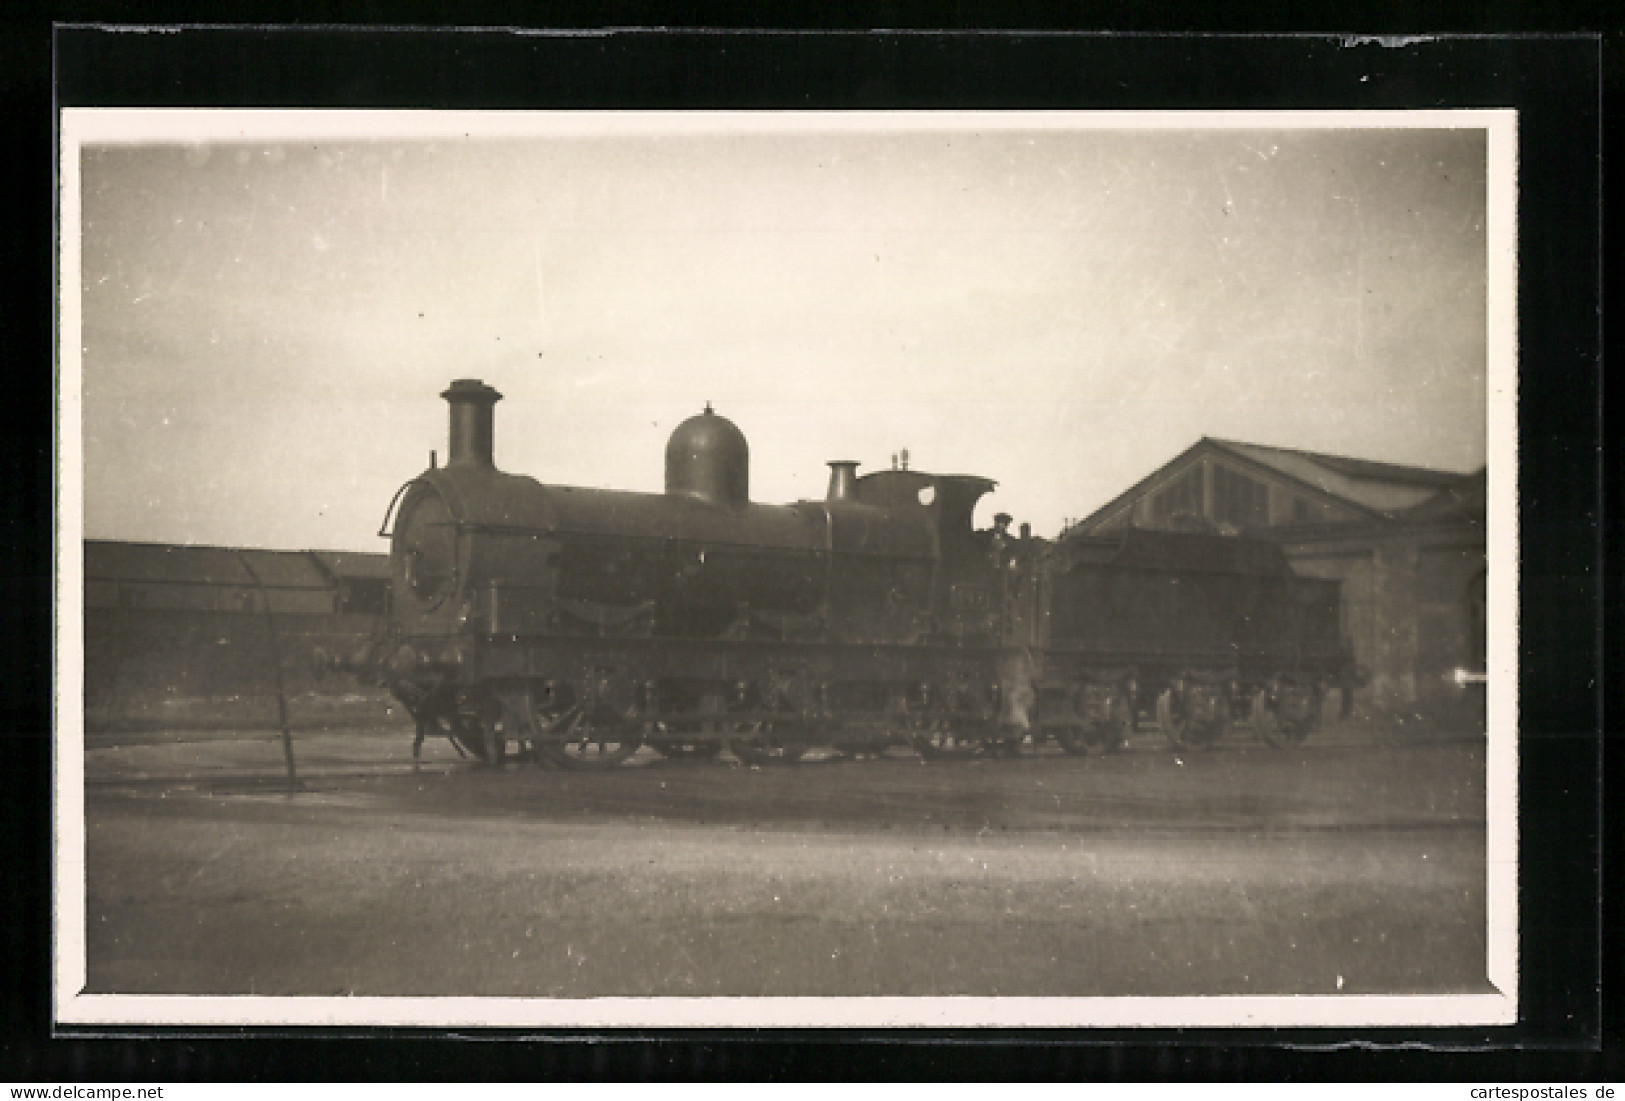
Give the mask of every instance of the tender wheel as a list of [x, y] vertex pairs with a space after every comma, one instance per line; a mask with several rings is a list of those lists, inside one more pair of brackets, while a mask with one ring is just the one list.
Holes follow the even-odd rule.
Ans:
[[1322, 695], [1318, 690], [1310, 688], [1296, 691], [1283, 709], [1287, 712], [1280, 720], [1280, 729], [1287, 739], [1293, 742], [1300, 742], [1318, 727], [1322, 711]]
[[1128, 736], [1134, 732], [1134, 704], [1128, 702], [1128, 698], [1121, 695], [1111, 702], [1111, 718], [1098, 729], [1098, 742], [1103, 753], [1117, 753], [1128, 748]]
[[1177, 697], [1171, 688], [1163, 691], [1157, 699], [1156, 712], [1160, 728], [1172, 747], [1177, 750], [1189, 749], [1192, 745], [1189, 739], [1190, 723], [1186, 714], [1182, 697]]
[[829, 748], [842, 757], [859, 758], [866, 754], [871, 754], [877, 751], [877, 743], [865, 741], [842, 741], [831, 743]]
[[1113, 708], [1113, 720], [1106, 728], [1103, 749], [1105, 753], [1115, 753], [1126, 749], [1131, 735], [1135, 729], [1134, 704], [1126, 697], [1120, 695], [1115, 702]]
[[663, 738], [649, 739], [648, 745], [661, 755], [672, 760], [702, 760], [717, 757], [722, 747], [720, 742], [688, 742]]
[[1095, 751], [1108, 754], [1119, 752], [1126, 748], [1133, 726], [1132, 705], [1126, 698], [1118, 697], [1112, 704], [1111, 717], [1106, 721], [1089, 725], [1075, 725], [1062, 728], [1055, 733], [1055, 739], [1065, 753], [1082, 756]]
[[1065, 753], [1076, 756], [1083, 756], [1088, 754], [1094, 741], [1085, 727], [1080, 725], [1058, 728], [1054, 734], [1054, 739]]
[[1232, 721], [1229, 693], [1222, 693], [1217, 701], [1216, 714], [1212, 717], [1197, 718], [1192, 716], [1190, 703], [1184, 695], [1175, 695], [1170, 688], [1158, 698], [1157, 711], [1160, 724], [1171, 745], [1178, 750], [1208, 749], [1229, 731]]
[[943, 760], [966, 759], [981, 755], [987, 748], [985, 740], [980, 736], [970, 736], [955, 730], [950, 720], [938, 717], [922, 720], [910, 738], [914, 748], [924, 757], [931, 760]]
[[1282, 744], [1282, 734], [1279, 721], [1267, 689], [1260, 689], [1253, 697], [1251, 705], [1251, 720], [1258, 735], [1263, 742], [1273, 748], [1280, 748]]
[[1017, 757], [1023, 755], [1026, 744], [1026, 735], [1022, 733], [1014, 733], [1005, 735], [994, 736], [986, 741], [986, 750], [989, 755], [999, 757]]
[[1233, 725], [1232, 700], [1227, 692], [1219, 700], [1219, 712], [1216, 718], [1200, 725], [1194, 732], [1201, 748], [1210, 748], [1229, 733]]
[[730, 728], [722, 717], [725, 710], [724, 697], [720, 692], [708, 692], [698, 702], [699, 719], [678, 723], [675, 730], [659, 723], [646, 742], [664, 757], [675, 760], [699, 760], [713, 758], [719, 754], [723, 746], [721, 736]]
[[795, 764], [810, 748], [802, 742], [787, 739], [775, 732], [771, 725], [759, 723], [740, 724], [737, 736], [729, 740], [728, 747], [731, 753], [742, 762], [750, 765]]

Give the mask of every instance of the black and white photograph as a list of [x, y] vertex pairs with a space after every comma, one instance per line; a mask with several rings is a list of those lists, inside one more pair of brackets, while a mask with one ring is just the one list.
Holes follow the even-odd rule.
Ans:
[[1517, 114], [1512, 111], [398, 112], [85, 108], [62, 111], [55, 1013], [61, 1023], [808, 1027], [1373, 1026], [1509, 1023], [1518, 1017]]

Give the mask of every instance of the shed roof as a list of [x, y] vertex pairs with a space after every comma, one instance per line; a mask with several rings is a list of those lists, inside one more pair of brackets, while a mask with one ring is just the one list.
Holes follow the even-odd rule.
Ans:
[[1390, 463], [1318, 452], [1205, 436], [1075, 525], [1074, 530], [1087, 530], [1119, 510], [1126, 502], [1139, 498], [1174, 469], [1204, 455], [1214, 455], [1234, 460], [1353, 510], [1354, 514], [1375, 521], [1411, 517], [1412, 512], [1475, 475], [1452, 471]]
[[1345, 501], [1385, 514], [1414, 507], [1463, 477], [1457, 472], [1380, 462], [1331, 454], [1205, 437], [1205, 442], [1269, 468]]
[[1389, 463], [1332, 454], [1210, 437], [1204, 438], [1228, 448], [1239, 449], [1263, 462], [1289, 464], [1302, 461], [1337, 472], [1353, 479], [1433, 486], [1448, 484], [1462, 477], [1460, 473], [1431, 468]]
[[[114, 580], [151, 583], [196, 584], [236, 587], [256, 587], [256, 581], [268, 588], [332, 589], [332, 576], [324, 570], [316, 555], [329, 552], [284, 551], [207, 546], [140, 543], [106, 540], [86, 540], [84, 546], [84, 573], [87, 580]], [[361, 561], [369, 555], [342, 554], [351, 573], [374, 567]], [[376, 574], [369, 572], [360, 576], [382, 576], [384, 571]]]
[[1487, 507], [1487, 466], [1474, 473], [1461, 476], [1425, 501], [1404, 513], [1403, 518], [1408, 521], [1443, 520], [1483, 517]]

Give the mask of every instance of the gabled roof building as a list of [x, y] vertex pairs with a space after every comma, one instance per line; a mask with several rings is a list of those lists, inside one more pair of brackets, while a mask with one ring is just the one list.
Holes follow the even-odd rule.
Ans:
[[83, 658], [85, 723], [93, 730], [151, 726], [163, 730], [188, 722], [262, 724], [276, 719], [278, 689], [304, 719], [341, 713], [352, 695], [363, 711], [382, 712], [355, 684], [317, 681], [310, 658], [315, 649], [342, 653], [372, 633], [389, 604], [388, 558], [382, 554], [278, 550], [86, 540], [83, 545]]
[[388, 557], [360, 552], [285, 551], [193, 545], [150, 544], [105, 540], [84, 540], [85, 606], [91, 608], [209, 611], [257, 611], [269, 604], [272, 612], [290, 614], [384, 614], [388, 596]]
[[1131, 527], [1235, 532], [1279, 542], [1299, 573], [1343, 580], [1344, 630], [1371, 679], [1359, 698], [1363, 709], [1454, 726], [1482, 726], [1482, 689], [1464, 682], [1464, 675], [1485, 670], [1486, 499], [1487, 471], [1456, 472], [1205, 437], [1065, 532], [1091, 534]]

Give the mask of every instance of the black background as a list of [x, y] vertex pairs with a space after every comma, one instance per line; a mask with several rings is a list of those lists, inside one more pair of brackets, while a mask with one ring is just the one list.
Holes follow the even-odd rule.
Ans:
[[[1606, 30], [1593, 9], [1535, 16], [1510, 5], [1368, 11], [1315, 25], [1324, 31], [1476, 33], [1394, 45], [1331, 34], [1185, 34], [1176, 8], [1093, 8], [1088, 27], [1137, 27], [1143, 33], [1102, 35], [1059, 26], [1054, 11], [1000, 17], [1027, 33], [968, 28], [958, 8], [959, 31], [863, 31], [868, 26], [925, 27], [914, 10], [895, 4], [822, 8], [823, 29], [739, 32], [623, 29], [582, 35], [434, 28], [454, 14], [487, 25], [520, 25], [536, 18], [523, 6], [307, 5], [304, 15], [372, 26], [195, 27], [158, 33], [114, 32], [91, 23], [268, 17], [248, 4], [156, 14], [151, 6], [105, 4], [45, 17], [8, 15], [0, 62], [19, 197], [10, 241], [29, 293], [9, 293], [4, 336], [10, 416], [2, 443], [0, 734], [5, 755], [0, 883], [8, 914], [0, 944], [0, 1079], [24, 1084], [164, 1080], [985, 1079], [1611, 1081], [1623, 1081], [1617, 997], [1603, 1001], [1602, 976], [1618, 976], [1618, 918], [1603, 925], [1601, 878], [1603, 734], [1603, 640], [1605, 566], [1618, 579], [1617, 543], [1604, 558], [1605, 519], [1618, 519], [1619, 454], [1601, 451], [1601, 108], [1618, 103], [1617, 42], [1601, 35], [1536, 31]], [[635, 1032], [471, 1034], [241, 1030], [52, 1035], [50, 995], [50, 721], [53, 373], [54, 106], [562, 109], [1362, 109], [1516, 107], [1520, 112], [1521, 739], [1521, 1023], [1504, 1029], [1398, 1030], [864, 1033]], [[591, 14], [549, 9], [552, 26], [672, 26], [670, 15], [628, 5]], [[1219, 28], [1240, 30], [1242, 13], [1218, 12]]]

